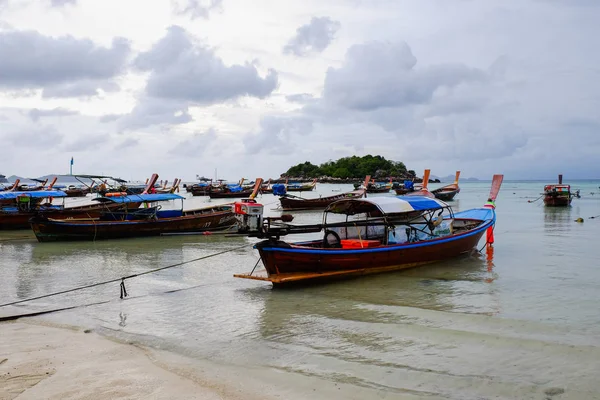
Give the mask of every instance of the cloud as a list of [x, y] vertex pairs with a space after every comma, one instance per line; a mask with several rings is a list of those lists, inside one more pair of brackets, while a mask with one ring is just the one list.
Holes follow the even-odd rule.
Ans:
[[100, 123], [107, 123], [116, 121], [126, 115], [124, 114], [107, 114], [99, 117], [99, 119], [98, 119]]
[[341, 25], [338, 21], [331, 20], [329, 17], [313, 17], [309, 23], [301, 26], [296, 30], [296, 34], [285, 46], [283, 50], [283, 54], [293, 54], [297, 56], [305, 56], [311, 53], [319, 53], [323, 51], [330, 45]]
[[223, 0], [208, 0], [204, 1], [198, 0], [171, 0], [171, 4], [174, 14], [189, 17], [193, 20], [198, 18], [207, 19], [209, 18], [211, 12], [221, 10]]
[[295, 137], [308, 135], [313, 129], [313, 119], [302, 115], [289, 114], [280, 116], [266, 116], [261, 119], [258, 131], [247, 136], [244, 140], [244, 145], [249, 153], [257, 153], [261, 151], [268, 151], [273, 152], [279, 155], [284, 154], [290, 154], [294, 152], [297, 147], [293, 144]]
[[397, 107], [430, 102], [436, 89], [446, 86], [451, 87], [465, 82], [486, 80], [486, 75], [484, 71], [457, 64], [434, 65], [419, 69], [415, 68], [417, 61], [408, 45], [404, 42], [389, 43], [379, 42], [371, 42], [352, 46], [346, 53], [344, 64], [339, 68], [328, 68], [324, 84], [323, 100], [333, 105], [356, 110], [372, 110], [384, 107]]
[[217, 139], [217, 131], [212, 127], [204, 132], [197, 132], [190, 138], [179, 142], [174, 148], [170, 150], [170, 153], [188, 157], [196, 157], [204, 155], [206, 152]]
[[168, 99], [187, 101], [202, 105], [213, 104], [246, 96], [265, 98], [276, 89], [278, 82], [277, 72], [270, 70], [265, 77], [261, 78], [255, 66], [250, 64], [226, 66], [222, 60], [216, 56], [213, 50], [195, 43], [185, 30], [174, 25], [168, 31], [166, 36], [158, 42], [147, 52], [140, 54], [135, 61], [135, 65], [141, 70], [151, 72], [147, 83], [146, 92], [149, 96]]
[[44, 88], [42, 95], [43, 98], [66, 98], [75, 97], [88, 98], [97, 96], [101, 94], [101, 92], [110, 93], [118, 92], [120, 89], [119, 85], [112, 81], [104, 81], [82, 80], [84, 81], [70, 82], [54, 85]]
[[287, 101], [296, 103], [305, 104], [315, 101], [315, 97], [312, 94], [308, 93], [300, 93], [296, 94], [288, 95], [285, 97]]
[[77, 4], [77, 0], [50, 0], [50, 2], [51, 6], [56, 7], [63, 7], [69, 5], [73, 5], [73, 6]]
[[71, 152], [77, 152], [91, 150], [97, 150], [102, 146], [109, 142], [109, 134], [94, 134], [92, 135], [85, 135], [77, 137], [76, 139], [67, 143], [63, 147], [64, 151]]
[[35, 108], [30, 110], [28, 113], [29, 118], [33, 121], [36, 122], [40, 120], [40, 118], [49, 117], [58, 117], [65, 116], [78, 115], [79, 112], [72, 110], [67, 109], [60, 107], [52, 109], [41, 109]]
[[43, 88], [45, 97], [65, 97], [90, 96], [98, 89], [111, 91], [116, 89], [113, 79], [124, 72], [131, 52], [129, 41], [123, 38], [114, 38], [111, 47], [100, 46], [87, 39], [78, 39], [71, 36], [53, 37], [45, 36], [35, 31], [2, 31], [0, 37], [0, 89], [21, 90]]
[[144, 97], [138, 101], [136, 105], [130, 113], [118, 119], [117, 123], [120, 129], [124, 130], [128, 129], [131, 130], [140, 129], [156, 125], [171, 125], [184, 124], [193, 120], [189, 113], [188, 107], [184, 102], [148, 97]]
[[32, 127], [26, 127], [20, 130], [6, 134], [4, 140], [5, 140], [19, 147], [26, 147], [38, 149], [39, 148], [43, 149], [52, 146], [58, 146], [63, 140], [63, 135], [57, 131], [54, 126], [48, 125], [50, 126]]

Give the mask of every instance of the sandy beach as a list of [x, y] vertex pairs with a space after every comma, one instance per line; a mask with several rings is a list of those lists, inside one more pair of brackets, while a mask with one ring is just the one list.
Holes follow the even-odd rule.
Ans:
[[135, 399], [234, 399], [241, 398], [232, 393], [226, 393], [218, 388], [200, 384], [189, 377], [185, 377], [164, 368], [148, 350], [135, 346], [115, 342], [86, 330], [62, 327], [62, 328], [22, 322], [0, 324], [0, 399], [114, 399], [118, 398]]
[[[359, 399], [369, 398], [388, 399], [418, 399], [422, 397], [406, 393], [392, 393], [365, 389], [343, 384], [324, 385], [323, 381], [309, 377], [291, 377], [284, 373], [261, 369], [235, 366], [223, 366], [133, 344], [120, 343], [87, 329], [50, 324], [41, 320], [24, 319], [0, 324], [0, 400], [76, 399], [98, 400], [111, 399], [194, 399], [248, 400], [330, 398]], [[427, 399], [439, 399], [435, 395]]]

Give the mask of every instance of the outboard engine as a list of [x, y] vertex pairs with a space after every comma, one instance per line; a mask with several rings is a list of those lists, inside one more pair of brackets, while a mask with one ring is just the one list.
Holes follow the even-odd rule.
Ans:
[[238, 232], [256, 232], [260, 231], [262, 227], [264, 206], [258, 203], [253, 199], [243, 199], [234, 203], [234, 211], [238, 224]]
[[272, 187], [273, 194], [277, 196], [284, 196], [286, 193], [286, 186], [283, 184], [273, 184]]

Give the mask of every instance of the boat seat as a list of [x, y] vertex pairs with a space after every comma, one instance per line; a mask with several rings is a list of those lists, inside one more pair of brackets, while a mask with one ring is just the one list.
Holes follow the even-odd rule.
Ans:
[[350, 249], [371, 248], [381, 246], [381, 242], [378, 240], [370, 240], [350, 239], [341, 240], [341, 245], [343, 249]]

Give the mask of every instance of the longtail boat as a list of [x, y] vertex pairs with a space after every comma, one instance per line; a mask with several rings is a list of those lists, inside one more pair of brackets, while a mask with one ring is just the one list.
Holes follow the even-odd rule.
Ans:
[[[224, 204], [190, 210], [183, 210], [183, 203], [184, 197], [173, 193], [148, 194], [107, 197], [102, 197], [94, 200], [104, 203], [111, 203], [125, 205], [141, 202], [144, 207], [102, 213], [99, 218], [90, 218], [63, 220], [48, 218], [42, 215], [36, 216], [30, 220], [31, 226], [39, 242], [60, 241], [99, 240], [121, 238], [156, 236], [163, 234], [211, 232], [227, 229], [236, 224], [236, 216], [233, 211], [233, 204]], [[181, 200], [181, 209], [174, 209], [162, 210], [158, 202]], [[256, 196], [261, 180], [259, 179], [251, 197]]]
[[367, 184], [367, 193], [389, 193], [389, 192], [393, 185], [392, 183], [392, 179], [390, 179], [389, 183], [378, 183], [373, 180]]
[[295, 183], [287, 184], [286, 191], [290, 192], [294, 192], [309, 191], [315, 190], [317, 182], [317, 178], [315, 178], [312, 182], [303, 184], [299, 183]]
[[231, 205], [220, 205], [199, 209], [183, 211], [183, 207], [179, 210], [163, 210], [154, 202], [180, 199], [184, 200], [182, 196], [170, 193], [160, 194], [123, 195], [119, 197], [101, 197], [95, 200], [103, 202], [110, 202], [121, 205], [135, 204], [140, 202], [149, 206], [145, 208], [125, 209], [103, 213], [97, 218], [63, 219], [48, 218], [44, 215], [37, 215], [30, 219], [30, 224], [39, 242], [57, 241], [98, 240], [133, 237], [158, 236], [163, 233], [200, 232], [211, 231], [228, 228], [236, 222]]
[[[503, 175], [495, 175], [487, 202], [483, 207], [454, 213], [450, 205], [440, 200], [421, 196], [375, 197], [360, 199], [345, 199], [333, 203], [325, 210], [323, 224], [305, 225], [293, 225], [284, 217], [262, 219], [258, 229], [246, 229], [247, 235], [264, 239], [255, 245], [265, 268], [264, 273], [253, 272], [233, 275], [239, 278], [253, 279], [271, 282], [274, 286], [334, 279], [399, 270], [448, 259], [470, 253], [478, 244], [484, 233], [488, 243], [493, 243], [493, 229], [496, 220], [495, 201], [503, 179]], [[281, 237], [287, 234], [321, 233], [319, 239], [295, 243], [282, 241]], [[332, 221], [328, 218], [332, 214], [338, 216]]]
[[[299, 183], [294, 183], [288, 184], [287, 179], [284, 184], [285, 186], [286, 192], [294, 192], [311, 191], [316, 189], [318, 178], [315, 178], [312, 182], [303, 184]], [[261, 187], [261, 193], [273, 193], [273, 188], [269, 179], [269, 182]]]
[[[404, 193], [405, 196], [423, 196], [431, 198], [435, 197], [433, 193], [428, 190], [428, 186], [430, 174], [430, 170], [426, 169], [424, 172], [423, 179], [421, 186], [413, 188], [413, 190], [408, 192], [409, 193]], [[397, 192], [398, 194], [398, 190], [396, 190]]]
[[[134, 201], [126, 205], [116, 202], [102, 202], [71, 207], [65, 207], [64, 202], [61, 205], [53, 204], [53, 199], [68, 197], [65, 192], [57, 190], [41, 190], [43, 191], [24, 192], [8, 191], [0, 193], [0, 229], [26, 229], [30, 228], [29, 220], [35, 216], [65, 220], [87, 218], [99, 218], [101, 214], [118, 211], [127, 208], [131, 210], [137, 208], [141, 205], [141, 201]], [[158, 178], [157, 173], [153, 175], [144, 191], [146, 193], [154, 184]], [[122, 193], [110, 193], [106, 195], [118, 197]]]
[[370, 180], [370, 176], [367, 176], [364, 184], [362, 188], [356, 190], [335, 195], [316, 198], [304, 198], [292, 195], [286, 193], [285, 187], [281, 187], [278, 185], [273, 185], [274, 189], [273, 194], [280, 196], [280, 200], [282, 209], [287, 211], [292, 210], [300, 210], [323, 209], [332, 203], [341, 199], [356, 198], [361, 198], [366, 196], [366, 186]]
[[460, 173], [460, 171], [456, 171], [455, 179], [453, 183], [431, 191], [435, 198], [445, 201], [450, 201], [454, 199], [454, 198], [460, 191], [458, 184]]
[[[243, 183], [245, 179], [243, 177], [238, 184], [230, 184], [222, 183], [217, 187], [211, 186], [209, 192], [208, 190], [208, 195], [211, 199], [216, 198], [246, 198], [252, 195], [252, 194], [256, 188], [256, 181], [253, 189], [252, 187], [249, 188], [244, 186]], [[260, 188], [260, 185], [257, 187]], [[262, 184], [262, 178], [261, 181]]]
[[561, 207], [566, 207], [570, 205], [572, 200], [574, 196], [571, 192], [569, 184], [563, 184], [563, 178], [562, 174], [558, 174], [558, 184], [550, 184], [544, 186], [544, 203], [546, 206]]

